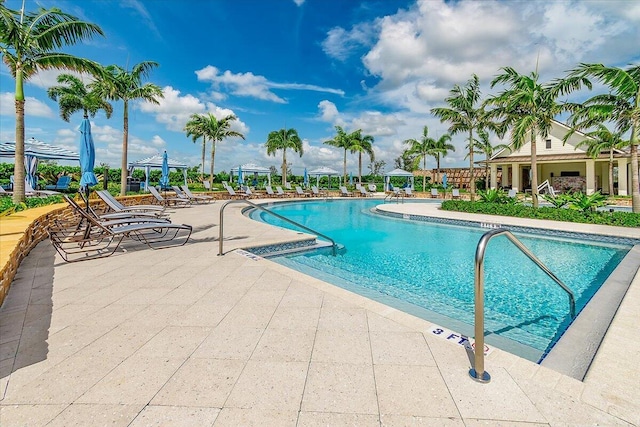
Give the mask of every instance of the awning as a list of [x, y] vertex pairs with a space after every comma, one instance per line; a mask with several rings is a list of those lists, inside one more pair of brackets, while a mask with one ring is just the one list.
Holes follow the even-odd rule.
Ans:
[[[59, 146], [55, 146], [32, 138], [25, 141], [25, 149], [24, 156], [32, 156], [41, 159], [49, 159], [79, 161], [79, 154], [75, 152]], [[0, 157], [15, 157], [15, 142], [5, 142], [0, 144]]]
[[[163, 156], [159, 154], [143, 159], [129, 163], [128, 167], [130, 171], [136, 168], [145, 168], [145, 190], [148, 188], [149, 182], [148, 183], [150, 169], [155, 168], [162, 169], [163, 163]], [[171, 168], [183, 171], [184, 181], [185, 185], [187, 185], [187, 170], [188, 166], [186, 164], [174, 161], [169, 158], [168, 163], [169, 168]]]

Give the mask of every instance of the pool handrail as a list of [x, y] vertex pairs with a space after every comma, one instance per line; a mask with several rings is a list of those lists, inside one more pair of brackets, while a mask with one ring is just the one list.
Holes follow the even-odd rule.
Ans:
[[490, 240], [494, 237], [504, 235], [524, 254], [532, 261], [568, 294], [570, 307], [570, 314], [572, 319], [575, 318], [575, 300], [573, 292], [552, 272], [523, 244], [509, 230], [502, 228], [498, 228], [489, 231], [482, 236], [478, 243], [475, 256], [474, 303], [475, 308], [474, 319], [475, 346], [474, 353], [474, 366], [469, 371], [469, 375], [475, 380], [481, 383], [488, 383], [491, 377], [484, 369], [484, 261], [486, 248]]
[[331, 238], [310, 228], [296, 222], [272, 211], [262, 206], [245, 199], [240, 199], [236, 200], [230, 200], [224, 203], [220, 208], [219, 243], [219, 256], [223, 255], [223, 236], [224, 232], [223, 217], [224, 210], [227, 205], [234, 203], [244, 203], [262, 211], [269, 213], [277, 218], [296, 226], [310, 233], [314, 234], [327, 240], [332, 244], [332, 254], [336, 256], [338, 246], [336, 242]]

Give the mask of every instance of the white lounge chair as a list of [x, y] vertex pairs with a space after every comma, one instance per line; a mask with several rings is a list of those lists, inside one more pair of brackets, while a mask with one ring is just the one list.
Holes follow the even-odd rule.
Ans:
[[[152, 205], [136, 205], [124, 206], [114, 197], [106, 190], [100, 190], [95, 193], [104, 201], [104, 203], [108, 206], [115, 212], [129, 212], [133, 211], [152, 212], [162, 213], [165, 209], [164, 206]], [[155, 188], [150, 186], [149, 189], [153, 188], [156, 192]]]
[[452, 199], [460, 199], [460, 196], [459, 189], [456, 188], [452, 190]]
[[288, 197], [288, 194], [285, 192], [283, 190], [281, 186], [277, 186], [276, 188], [277, 196], [282, 197]]
[[437, 198], [439, 197], [439, 193], [437, 188], [431, 188], [431, 197], [433, 198]]
[[296, 186], [295, 188], [296, 194], [297, 196], [302, 197], [309, 197], [310, 195], [310, 193], [304, 191], [300, 186]]
[[353, 194], [349, 192], [345, 186], [340, 186], [340, 190], [341, 196], [346, 197], [352, 197], [353, 195]]
[[166, 206], [172, 205], [177, 206], [187, 206], [191, 204], [191, 200], [185, 196], [181, 197], [166, 197], [162, 196], [154, 186], [149, 186], [148, 190], [150, 193], [161, 205]]
[[413, 193], [411, 188], [409, 187], [405, 187], [404, 189], [406, 198], [407, 197], [415, 197], [417, 196]]
[[187, 185], [183, 185], [179, 187], [184, 193], [188, 197], [193, 201], [197, 202], [198, 203], [208, 203], [213, 200], [214, 200], [214, 197], [212, 196], [207, 195], [195, 194], [191, 192]]

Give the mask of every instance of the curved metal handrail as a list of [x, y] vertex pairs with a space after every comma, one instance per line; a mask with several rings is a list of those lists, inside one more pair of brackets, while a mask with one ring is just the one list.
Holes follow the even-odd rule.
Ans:
[[337, 243], [331, 238], [310, 228], [291, 220], [264, 207], [244, 199], [240, 200], [230, 200], [223, 204], [220, 209], [219, 244], [219, 256], [223, 255], [223, 242], [224, 226], [223, 221], [224, 219], [223, 214], [226, 206], [233, 203], [244, 203], [270, 214], [282, 220], [327, 240], [332, 243], [332, 254], [335, 256], [337, 252]]
[[484, 369], [484, 258], [487, 245], [492, 238], [500, 235], [504, 235], [523, 253], [531, 260], [567, 293], [569, 298], [571, 318], [575, 318], [575, 300], [573, 292], [553, 273], [525, 246], [508, 230], [502, 228], [498, 228], [487, 232], [481, 238], [478, 243], [475, 258], [475, 279], [474, 283], [475, 301], [475, 347], [474, 351], [475, 355], [475, 367], [470, 369], [469, 374], [476, 381], [485, 383], [490, 381], [490, 376]]
[[383, 201], [383, 203], [386, 203], [388, 199], [389, 200], [391, 201], [394, 198], [396, 198], [396, 203], [399, 203], [401, 199], [403, 204], [404, 202], [405, 194], [401, 192], [395, 192], [395, 191], [387, 195]]

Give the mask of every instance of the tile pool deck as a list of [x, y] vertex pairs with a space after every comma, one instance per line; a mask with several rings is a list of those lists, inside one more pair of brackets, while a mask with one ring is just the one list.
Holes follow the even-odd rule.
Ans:
[[[297, 426], [344, 425], [371, 426], [473, 426], [640, 425], [640, 277], [636, 275], [587, 376], [582, 382], [495, 348], [484, 363], [493, 380], [488, 384], [475, 383], [467, 374], [471, 362], [463, 347], [429, 333], [433, 324], [264, 259], [244, 257], [233, 249], [300, 240], [306, 235], [254, 222], [241, 215], [239, 203], [225, 208], [225, 256], [218, 256], [219, 210], [223, 203], [171, 210], [172, 221], [194, 225], [192, 239], [186, 246], [154, 251], [136, 245], [109, 258], [69, 264], [63, 262], [47, 240], [38, 245], [23, 262], [0, 312], [0, 426], [148, 426]], [[385, 206], [398, 212], [471, 219], [469, 215], [438, 211], [433, 205], [405, 204]], [[490, 217], [477, 220], [506, 223]], [[640, 236], [637, 229], [621, 231]]]

